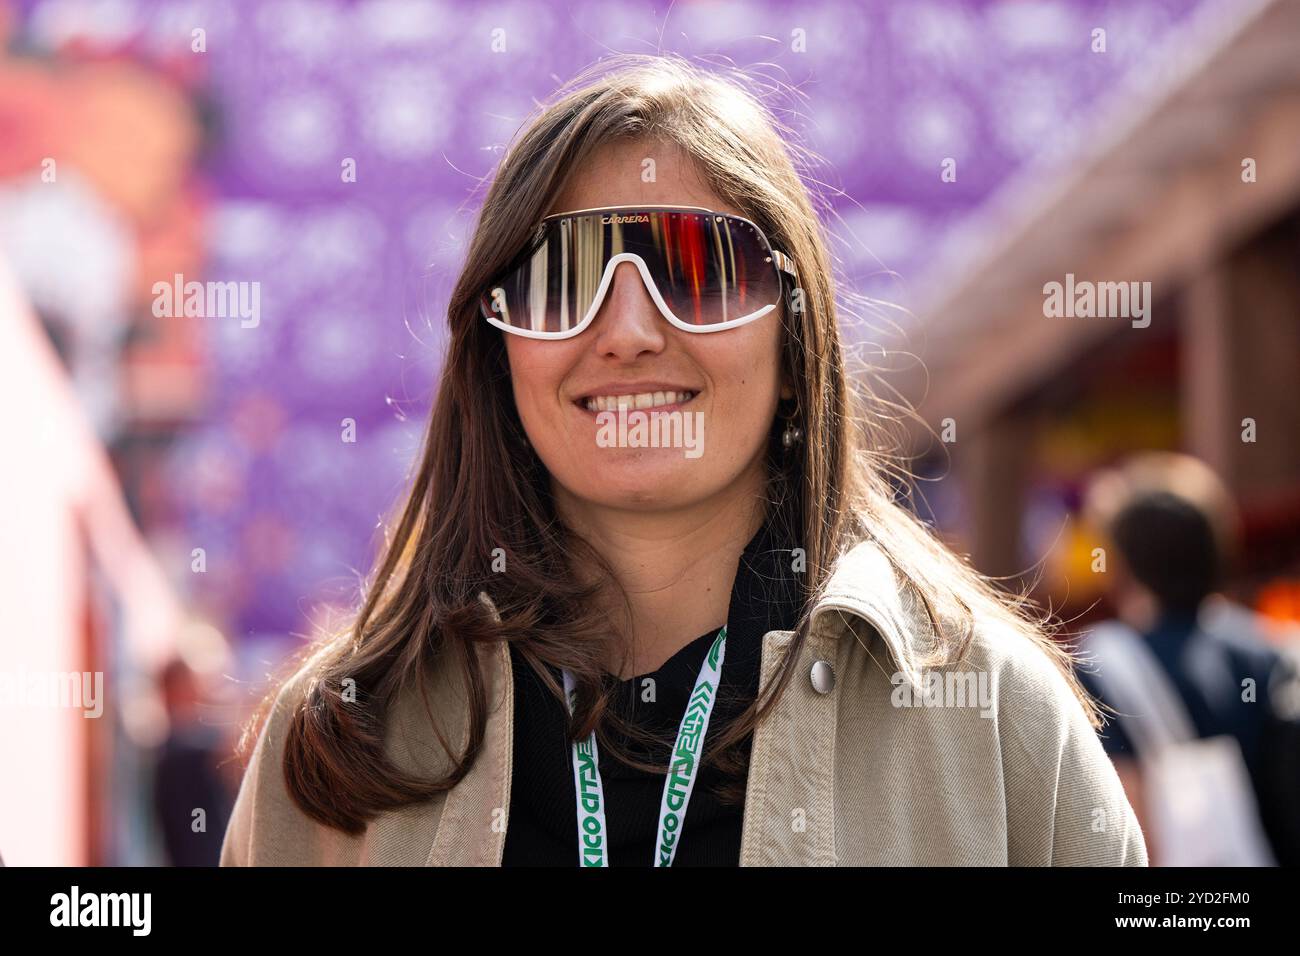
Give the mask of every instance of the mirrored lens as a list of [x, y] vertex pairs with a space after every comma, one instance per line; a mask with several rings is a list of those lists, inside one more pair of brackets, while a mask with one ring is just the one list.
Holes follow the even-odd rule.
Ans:
[[653, 254], [644, 256], [656, 286], [672, 314], [689, 325], [704, 326], [738, 320], [779, 301], [781, 282], [770, 258], [766, 241], [756, 227], [741, 219], [718, 215], [663, 213], [650, 231]]
[[584, 318], [599, 290], [608, 262], [624, 252], [640, 256], [664, 305], [680, 322], [703, 327], [742, 319], [779, 302], [781, 284], [765, 238], [755, 226], [742, 219], [719, 214], [663, 211], [611, 211], [577, 215], [549, 221], [545, 237], [504, 279], [485, 292], [481, 304], [483, 313], [515, 328], [553, 334], [569, 331]]

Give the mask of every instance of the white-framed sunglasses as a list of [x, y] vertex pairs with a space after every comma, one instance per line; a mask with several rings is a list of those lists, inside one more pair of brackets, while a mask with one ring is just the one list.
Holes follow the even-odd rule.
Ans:
[[673, 326], [690, 333], [716, 332], [746, 324], [775, 311], [786, 289], [798, 282], [795, 264], [790, 257], [773, 248], [761, 229], [747, 218], [692, 206], [609, 206], [554, 214], [541, 219], [532, 242], [480, 296], [480, 312], [489, 323], [509, 333], [536, 339], [567, 339], [579, 334], [592, 324], [620, 262], [634, 263], [657, 309]]

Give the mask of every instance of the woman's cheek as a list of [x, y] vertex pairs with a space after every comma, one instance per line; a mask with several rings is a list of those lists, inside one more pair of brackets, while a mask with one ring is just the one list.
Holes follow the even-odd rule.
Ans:
[[726, 406], [718, 410], [718, 417], [727, 427], [714, 429], [719, 449], [724, 450], [728, 461], [739, 466], [765, 447], [768, 423], [763, 413], [763, 396], [740, 393], [732, 396]]
[[747, 458], [766, 446], [768, 432], [776, 409], [779, 390], [779, 377], [775, 342], [769, 342], [766, 335], [752, 335], [742, 348], [735, 348], [729, 353], [720, 353], [713, 365], [716, 394], [712, 412], [715, 439], [729, 448], [729, 457]]
[[550, 446], [560, 439], [564, 423], [558, 397], [563, 367], [561, 351], [558, 343], [539, 342], [523, 339], [506, 343], [516, 406], [531, 443]]

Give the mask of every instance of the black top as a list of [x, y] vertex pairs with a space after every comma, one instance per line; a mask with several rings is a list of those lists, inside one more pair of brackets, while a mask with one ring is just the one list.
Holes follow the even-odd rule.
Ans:
[[[512, 786], [502, 865], [577, 866], [579, 859], [571, 744], [566, 740], [567, 710], [511, 647], [515, 699]], [[617, 682], [613, 703], [623, 715], [663, 740], [648, 751], [620, 739], [623, 749], [665, 769], [652, 774], [636, 770], [600, 751], [599, 764], [604, 790], [610, 866], [650, 866], [654, 860], [659, 811], [672, 742], [706, 654], [718, 634], [712, 629], [681, 649], [654, 672]], [[713, 753], [712, 742], [751, 703], [758, 691], [763, 637], [770, 630], [792, 630], [797, 621], [799, 605], [789, 546], [782, 546], [770, 526], [765, 525], [744, 549], [732, 589], [726, 645], [716, 709], [710, 721], [704, 755]], [[703, 766], [693, 789], [673, 865], [738, 865], [743, 819], [743, 801], [726, 804], [713, 792], [724, 779], [713, 765]], [[745, 740], [740, 751], [747, 757], [752, 740]], [[654, 701], [642, 700], [652, 686]], [[562, 681], [559, 669], [552, 669], [557, 682]]]

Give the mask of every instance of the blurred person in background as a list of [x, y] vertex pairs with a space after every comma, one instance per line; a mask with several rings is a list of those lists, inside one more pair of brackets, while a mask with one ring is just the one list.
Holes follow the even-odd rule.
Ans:
[[233, 802], [233, 793], [217, 767], [227, 754], [229, 742], [223, 732], [200, 719], [205, 697], [199, 675], [179, 656], [163, 666], [158, 682], [169, 723], [168, 735], [160, 748], [155, 769], [153, 794], [156, 818], [168, 860], [173, 866], [215, 866], [219, 861], [222, 838]]
[[1081, 648], [1094, 665], [1079, 676], [1114, 715], [1102, 736], [1146, 833], [1155, 865], [1262, 865], [1295, 862], [1297, 821], [1297, 723], [1282, 701], [1294, 686], [1294, 670], [1286, 656], [1268, 642], [1262, 620], [1252, 611], [1220, 594], [1238, 537], [1235, 508], [1225, 487], [1208, 467], [1190, 456], [1148, 452], [1102, 474], [1089, 486], [1085, 517], [1106, 539], [1108, 594], [1118, 617], [1094, 628]]

